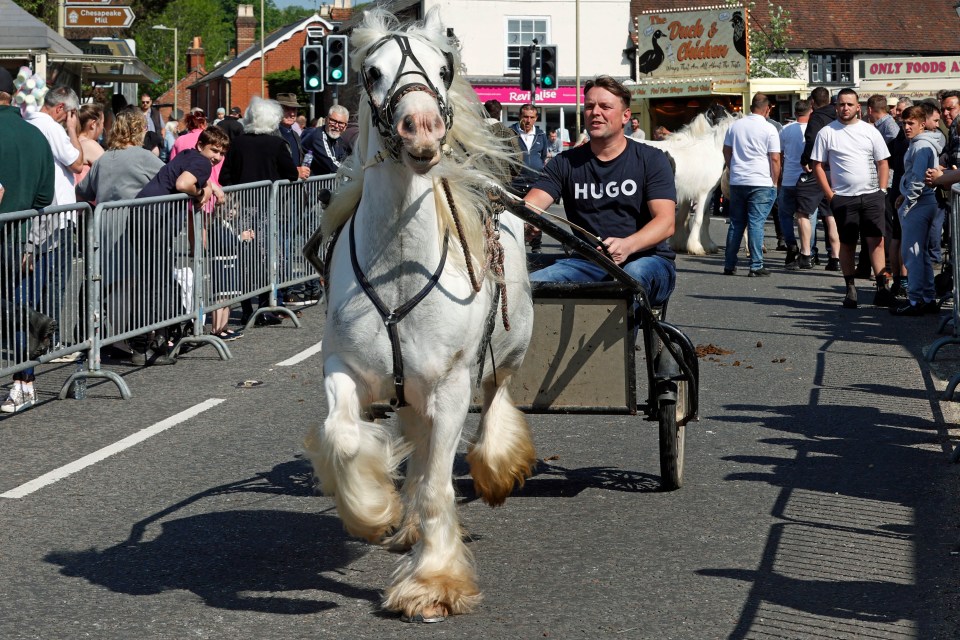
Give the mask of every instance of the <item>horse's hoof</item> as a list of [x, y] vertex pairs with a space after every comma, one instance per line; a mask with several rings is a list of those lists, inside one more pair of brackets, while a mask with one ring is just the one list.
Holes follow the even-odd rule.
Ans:
[[433, 614], [426, 616], [422, 612], [414, 615], [413, 616], [401, 615], [400, 620], [406, 623], [423, 623], [427, 624], [443, 622], [446, 618], [445, 616]]

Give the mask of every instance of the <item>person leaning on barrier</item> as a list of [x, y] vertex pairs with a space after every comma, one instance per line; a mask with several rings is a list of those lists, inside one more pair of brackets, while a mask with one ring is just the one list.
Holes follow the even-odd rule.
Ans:
[[[135, 248], [133, 252], [139, 263], [143, 317], [138, 320], [145, 326], [164, 321], [163, 309], [158, 308], [160, 301], [171, 298], [169, 292], [177, 287], [170, 262], [172, 258], [174, 240], [180, 230], [176, 227], [180, 220], [173, 219], [170, 210], [164, 207], [154, 210], [148, 210], [132, 216], [128, 235]], [[221, 161], [230, 143], [226, 134], [217, 127], [209, 127], [200, 132], [195, 149], [184, 150], [160, 170], [154, 178], [138, 193], [137, 198], [146, 198], [183, 193], [192, 198], [195, 207], [201, 207], [213, 196], [223, 201], [223, 192], [211, 179], [212, 168]], [[168, 340], [168, 327], [160, 327], [151, 334], [143, 334], [130, 340], [134, 353], [131, 360], [134, 365], [163, 365], [175, 363]], [[148, 240], [154, 244], [148, 248], [142, 244]]]
[[[0, 213], [42, 208], [51, 204], [54, 196], [54, 160], [48, 142], [38, 130], [23, 121], [19, 109], [11, 105], [15, 90], [11, 75], [0, 66], [0, 144], [0, 182], [3, 186], [3, 196], [0, 200]], [[23, 326], [13, 318], [25, 314], [27, 327], [37, 344], [48, 346], [57, 325], [53, 319], [34, 310], [19, 305], [16, 299], [16, 288], [21, 278], [19, 247], [13, 239], [19, 236], [15, 225], [25, 224], [19, 222], [0, 225], [0, 327]], [[33, 368], [15, 374], [7, 397], [0, 406], [0, 412], [11, 413], [30, 408], [35, 402]], [[3, 346], [12, 338], [22, 340], [19, 336], [0, 336]], [[39, 356], [42, 350], [32, 350], [37, 352], [24, 354], [31, 358]]]
[[305, 145], [308, 150], [313, 152], [313, 160], [310, 168], [312, 175], [324, 175], [336, 173], [340, 165], [352, 151], [352, 147], [342, 136], [349, 123], [349, 111], [343, 105], [332, 105], [329, 110], [327, 118], [323, 126], [316, 129], [310, 136]]

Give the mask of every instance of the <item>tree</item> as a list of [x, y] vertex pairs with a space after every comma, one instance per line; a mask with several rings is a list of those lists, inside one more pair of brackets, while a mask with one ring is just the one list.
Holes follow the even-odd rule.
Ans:
[[800, 66], [805, 55], [798, 57], [789, 53], [788, 48], [790, 42], [789, 29], [792, 22], [790, 11], [779, 5], [774, 5], [772, 0], [767, 0], [767, 15], [760, 20], [753, 0], [745, 3], [732, 0], [725, 0], [729, 6], [744, 6], [750, 13], [749, 25], [750, 78], [802, 78]]

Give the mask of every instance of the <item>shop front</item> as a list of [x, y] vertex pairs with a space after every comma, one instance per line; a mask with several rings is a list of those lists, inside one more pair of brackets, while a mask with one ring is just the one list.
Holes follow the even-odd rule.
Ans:
[[639, 14], [635, 20], [638, 51], [636, 58], [638, 82], [631, 86], [632, 100], [631, 108], [649, 137], [658, 137], [658, 131], [673, 131], [685, 125], [711, 105], [720, 104], [734, 112], [742, 111], [756, 92], [765, 93], [775, 102], [772, 118], [785, 121], [792, 116], [795, 99], [805, 95], [807, 88], [806, 80], [788, 79], [750, 79], [747, 34], [749, 30], [749, 12], [740, 5], [663, 11], [651, 10]]
[[916, 101], [936, 96], [937, 91], [944, 89], [960, 90], [960, 56], [944, 56], [918, 57], [902, 56], [879, 58], [867, 58], [859, 60], [859, 93], [862, 102], [872, 94], [880, 94], [897, 99], [906, 98]]
[[[537, 89], [535, 96], [535, 103], [540, 112], [539, 126], [546, 131], [559, 128], [565, 144], [577, 139], [576, 132], [577, 90], [575, 86], [561, 86], [553, 90]], [[482, 103], [492, 99], [498, 100], [504, 107], [503, 119], [507, 123], [519, 121], [519, 111], [521, 106], [533, 102], [530, 91], [526, 91], [515, 86], [474, 84], [473, 88]]]

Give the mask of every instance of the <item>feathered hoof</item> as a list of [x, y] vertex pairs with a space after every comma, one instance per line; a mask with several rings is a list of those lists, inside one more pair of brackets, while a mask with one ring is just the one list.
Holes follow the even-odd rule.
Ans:
[[420, 539], [420, 528], [412, 521], [404, 523], [400, 528], [382, 540], [382, 546], [391, 552], [398, 553], [405, 553], [411, 549]]
[[687, 243], [686, 250], [689, 255], [693, 255], [704, 256], [708, 253], [700, 243]]
[[404, 580], [388, 588], [384, 604], [385, 609], [400, 613], [402, 620], [412, 622], [439, 622], [449, 616], [471, 613], [483, 598], [472, 577], [451, 575], [433, 575], [433, 576]]
[[527, 446], [513, 451], [509, 459], [492, 460], [482, 452], [485, 450], [473, 446], [468, 453], [467, 459], [474, 482], [474, 489], [478, 496], [491, 507], [501, 506], [516, 487], [522, 487], [526, 479], [532, 476], [536, 460], [536, 455], [532, 443], [528, 442]]

